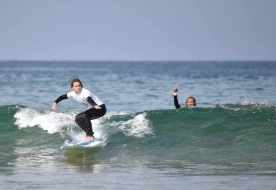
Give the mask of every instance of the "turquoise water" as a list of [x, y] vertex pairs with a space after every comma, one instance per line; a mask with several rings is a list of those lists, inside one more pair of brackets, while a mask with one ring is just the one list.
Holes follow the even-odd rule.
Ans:
[[[274, 62], [128, 62], [0, 62], [1, 70], [0, 77], [1, 81], [0, 120], [0, 156], [0, 189], [85, 189], [89, 188], [106, 189], [270, 189], [275, 188], [276, 160], [276, 132], [275, 123], [276, 119], [275, 74], [276, 68]], [[92, 121], [95, 136], [103, 139], [103, 146], [96, 148], [86, 148], [60, 149], [60, 146], [74, 139], [82, 139], [85, 135], [74, 122], [74, 115], [85, 109], [73, 100], [65, 100], [60, 103], [57, 112], [50, 111], [51, 104], [57, 97], [70, 91], [70, 80], [76, 77], [80, 78], [85, 86], [106, 103], [108, 111], [105, 117]], [[176, 110], [173, 105], [172, 88], [179, 88], [179, 102], [183, 108]], [[197, 108], [184, 108], [185, 98], [192, 95], [197, 98]]]

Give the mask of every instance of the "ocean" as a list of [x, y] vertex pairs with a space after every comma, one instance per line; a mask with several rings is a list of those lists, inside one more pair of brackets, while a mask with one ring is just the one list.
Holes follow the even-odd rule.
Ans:
[[[241, 189], [274, 190], [276, 185], [276, 68], [276, 62], [264, 61], [229, 61], [215, 62], [163, 61], [159, 62], [79, 61], [0, 61], [1, 98], [0, 103], [0, 189], [58, 189], [62, 190], [77, 189], [145, 189], [158, 190], [185, 189], [202, 190]], [[75, 115], [86, 109], [72, 98], [60, 102], [56, 111], [50, 109], [53, 102], [58, 97], [71, 91], [70, 83], [73, 78], [79, 78], [83, 85], [103, 101], [107, 107], [107, 115], [92, 122], [95, 137], [101, 138], [104, 142], [100, 147], [88, 148], [74, 148], [60, 149], [61, 146], [75, 139], [82, 139], [86, 136], [74, 122]], [[191, 108], [185, 107], [185, 101], [188, 96], [195, 96], [198, 106]], [[173, 99], [173, 88], [179, 88], [178, 100], [181, 108], [175, 109]]]

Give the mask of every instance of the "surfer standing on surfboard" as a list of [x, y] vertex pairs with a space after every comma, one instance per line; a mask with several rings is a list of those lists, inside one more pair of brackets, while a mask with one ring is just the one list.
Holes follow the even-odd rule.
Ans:
[[[196, 99], [193, 97], [191, 96], [187, 98], [186, 101], [186, 105], [187, 107], [191, 107], [196, 106]], [[177, 96], [178, 94], [178, 89], [176, 88], [173, 89], [174, 100], [174, 104], [176, 108], [180, 108], [181, 106], [179, 105]]]
[[78, 114], [75, 119], [75, 121], [81, 128], [86, 134], [86, 138], [85, 141], [93, 141], [94, 139], [91, 120], [99, 118], [105, 115], [106, 113], [106, 107], [105, 105], [99, 98], [83, 87], [82, 82], [78, 79], [73, 79], [71, 82], [71, 87], [73, 91], [70, 92], [61, 96], [55, 100], [51, 107], [53, 109], [51, 110], [56, 110], [57, 106], [58, 103], [64, 99], [73, 98], [80, 103], [87, 107], [87, 110]]

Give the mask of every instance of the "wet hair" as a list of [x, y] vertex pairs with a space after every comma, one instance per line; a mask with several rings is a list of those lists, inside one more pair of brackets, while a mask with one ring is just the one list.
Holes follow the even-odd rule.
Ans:
[[79, 82], [81, 86], [82, 87], [83, 87], [82, 82], [78, 79], [73, 79], [71, 82], [71, 88], [72, 88], [74, 83], [77, 82]]
[[190, 98], [191, 98], [195, 101], [194, 102], [193, 106], [196, 106], [196, 99], [193, 97], [191, 96], [187, 98], [186, 101], [187, 104], [187, 100]]

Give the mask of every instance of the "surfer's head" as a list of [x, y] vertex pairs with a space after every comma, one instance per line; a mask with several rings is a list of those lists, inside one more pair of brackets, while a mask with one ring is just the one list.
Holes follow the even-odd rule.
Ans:
[[196, 99], [193, 97], [188, 97], [186, 100], [186, 106], [191, 107], [192, 106], [196, 106]]
[[82, 89], [83, 86], [81, 81], [78, 79], [73, 79], [71, 82], [71, 86], [72, 90], [76, 92], [77, 93], [79, 93]]

